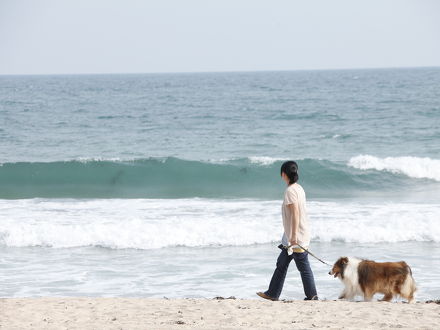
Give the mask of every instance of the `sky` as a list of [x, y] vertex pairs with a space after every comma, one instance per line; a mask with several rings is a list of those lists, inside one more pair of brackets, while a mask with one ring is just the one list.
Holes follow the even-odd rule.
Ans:
[[0, 0], [0, 74], [49, 74], [110, 73], [189, 72], [285, 70], [398, 67], [440, 66], [440, 0], [288, 0], [111, 0]]

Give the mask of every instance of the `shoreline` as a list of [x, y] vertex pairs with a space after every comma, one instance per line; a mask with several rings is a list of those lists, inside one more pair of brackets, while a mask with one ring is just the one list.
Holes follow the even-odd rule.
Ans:
[[410, 304], [398, 302], [353, 302], [330, 300], [315, 301], [283, 300], [274, 302], [261, 299], [241, 299], [217, 297], [212, 299], [202, 298], [134, 298], [44, 297], [42, 298], [0, 298], [0, 329], [172, 329], [235, 329], [239, 328], [266, 329], [299, 328], [305, 329], [314, 328], [348, 329], [367, 328], [385, 328], [392, 327], [405, 328], [432, 329], [438, 326], [438, 319], [440, 315], [440, 299]]

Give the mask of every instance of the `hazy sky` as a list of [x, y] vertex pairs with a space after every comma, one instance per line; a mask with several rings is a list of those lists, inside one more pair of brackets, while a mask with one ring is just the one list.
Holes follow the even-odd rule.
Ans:
[[284, 1], [270, 0], [138, 0], [0, 0], [0, 74], [53, 73], [106, 73], [281, 70], [420, 66], [440, 66], [440, 0], [288, 0]]

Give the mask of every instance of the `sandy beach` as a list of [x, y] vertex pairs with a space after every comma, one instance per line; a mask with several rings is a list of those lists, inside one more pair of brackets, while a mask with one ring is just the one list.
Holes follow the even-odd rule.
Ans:
[[440, 318], [440, 304], [420, 302], [414, 304], [375, 302], [317, 301], [283, 301], [273, 302], [260, 300], [224, 299], [153, 299], [131, 298], [5, 298], [0, 300], [0, 329], [193, 329], [235, 329], [239, 328], [266, 329], [284, 329], [288, 328], [309, 329], [329, 328], [334, 329], [360, 329], [391, 328], [436, 329]]

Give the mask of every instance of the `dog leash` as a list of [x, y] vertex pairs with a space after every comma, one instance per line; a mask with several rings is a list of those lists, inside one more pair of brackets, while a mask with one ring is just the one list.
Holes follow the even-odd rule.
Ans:
[[295, 244], [297, 245], [302, 249], [306, 251], [309, 254], [322, 263], [327, 265], [331, 267], [331, 266], [333, 266], [328, 263], [324, 261], [315, 255], [307, 249], [303, 247], [299, 244]]

